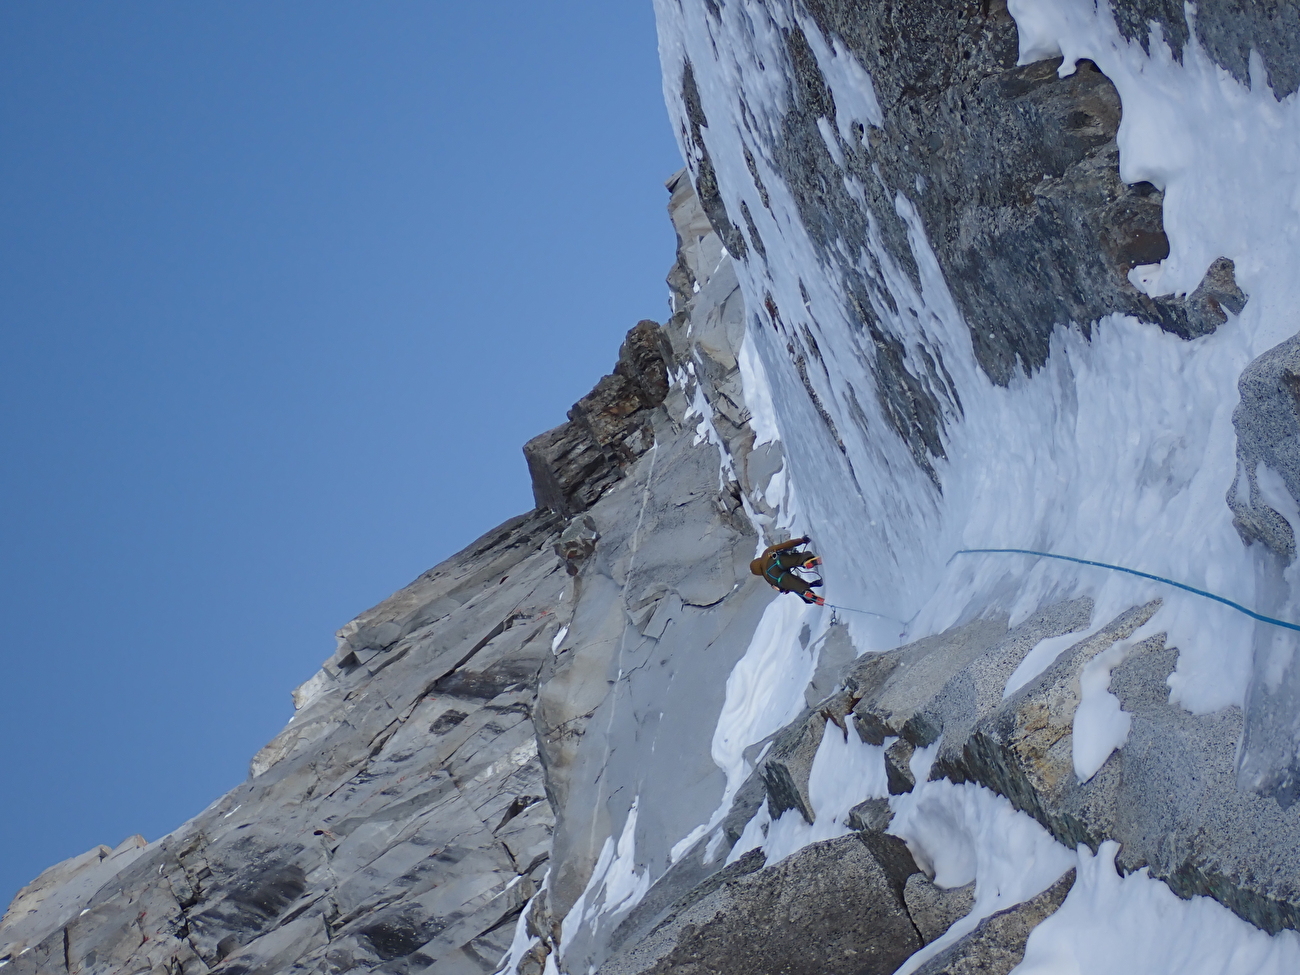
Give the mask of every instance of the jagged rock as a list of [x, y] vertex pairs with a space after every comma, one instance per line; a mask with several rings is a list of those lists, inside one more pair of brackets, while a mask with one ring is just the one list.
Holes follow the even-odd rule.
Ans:
[[1000, 707], [1006, 682], [1024, 658], [1040, 641], [1085, 628], [1093, 606], [1087, 598], [1058, 603], [1038, 612], [1008, 632], [1004, 618], [979, 620], [881, 655], [881, 660], [861, 660], [845, 679], [846, 687], [856, 688], [853, 693], [862, 696], [853, 709], [859, 734], [871, 744], [883, 744], [886, 737], [897, 736], [918, 747], [929, 746], [943, 734], [948, 742], [960, 742], [983, 716]]
[[803, 721], [794, 723], [789, 730], [777, 738], [762, 768], [762, 776], [766, 787], [769, 811], [773, 818], [779, 818], [786, 810], [797, 809], [808, 823], [812, 823], [815, 817], [808, 791], [808, 780], [814, 758], [821, 744], [827, 718], [824, 714], [815, 711]]
[[1054, 912], [1063, 903], [1075, 881], [1075, 871], [1071, 870], [1049, 888], [1032, 899], [983, 919], [975, 929], [956, 943], [916, 969], [916, 975], [1008, 975], [1023, 959], [1027, 939], [1034, 928]]
[[888, 653], [865, 659], [852, 669], [844, 684], [861, 697], [853, 709], [858, 734], [869, 744], [882, 745], [887, 737], [904, 737], [916, 745], [927, 746], [937, 739], [942, 730], [925, 711], [946, 684], [967, 664], [985, 652], [1006, 634], [1006, 621], [1000, 619], [978, 620], [935, 637], [923, 639]]
[[645, 453], [656, 441], [649, 411], [663, 403], [669, 389], [666, 366], [672, 351], [658, 324], [644, 319], [628, 332], [613, 373], [600, 379], [593, 390], [570, 409], [568, 422], [530, 440], [524, 448], [538, 508], [548, 508], [567, 517], [586, 511], [623, 475], [627, 465]]
[[1254, 359], [1243, 372], [1237, 384], [1241, 399], [1232, 416], [1236, 431], [1239, 472], [1226, 498], [1234, 516], [1234, 524], [1245, 543], [1260, 542], [1288, 564], [1294, 559], [1296, 547], [1295, 533], [1287, 515], [1294, 517], [1300, 495], [1300, 336], [1293, 336]]
[[843, 689], [808, 711], [775, 736], [761, 770], [771, 815], [776, 818], [787, 809], [798, 809], [809, 823], [815, 818], [808, 792], [808, 778], [828, 720], [848, 734], [847, 718], [851, 714], [860, 739], [879, 746], [892, 736], [902, 739], [890, 748], [885, 765], [892, 793], [908, 792], [915, 783], [908, 764], [914, 747], [930, 745], [946, 730], [951, 740], [962, 742], [979, 719], [1000, 705], [1006, 680], [1026, 654], [1041, 640], [1085, 627], [1091, 615], [1091, 602], [1085, 599], [1058, 603], [1008, 631], [1004, 619], [980, 620], [886, 653], [865, 655], [851, 663], [839, 681]]
[[1234, 760], [1243, 720], [1237, 707], [1198, 717], [1169, 702], [1167, 678], [1178, 656], [1160, 633], [1131, 647], [1111, 675], [1111, 688], [1132, 720], [1128, 739], [1087, 782], [1079, 782], [1072, 761], [1072, 727], [1080, 673], [1086, 663], [1116, 641], [1124, 639], [1156, 608], [1151, 604], [1130, 609], [1060, 657], [1037, 678], [1020, 689], [961, 742], [944, 742], [932, 776], [975, 782], [992, 789], [1035, 818], [1067, 847], [1085, 843], [1094, 848], [1107, 838], [1122, 844], [1118, 864], [1125, 873], [1144, 867], [1182, 896], [1208, 895], [1269, 933], [1300, 926], [1300, 805], [1284, 809], [1270, 797], [1237, 789]]
[[591, 556], [600, 537], [594, 521], [589, 516], [573, 520], [563, 531], [554, 549], [564, 561], [568, 575], [576, 575], [582, 562]]
[[1228, 313], [1239, 316], [1249, 298], [1236, 283], [1234, 261], [1220, 256], [1211, 263], [1198, 287], [1189, 294], [1186, 301], [1189, 323], [1194, 323], [1199, 330], [1192, 337], [1199, 334], [1207, 334], [1226, 322]]
[[891, 794], [896, 795], [911, 792], [915, 785], [915, 777], [910, 768], [910, 762], [916, 747], [905, 739], [900, 739], [885, 750], [884, 756], [888, 787]]
[[553, 820], [530, 717], [538, 671], [555, 632], [561, 593], [571, 582], [551, 549], [559, 532], [553, 514], [544, 512], [513, 520], [468, 547], [341, 631], [339, 650], [296, 699], [296, 718], [259, 756], [250, 779], [168, 837], [104, 860], [108, 875], [92, 877], [97, 867], [62, 872], [61, 884], [17, 924], [8, 918], [0, 930], [14, 975], [106, 975], [140, 971], [256, 973], [366, 970], [402, 958], [482, 958], [475, 971], [490, 973], [509, 944], [513, 917], [536, 889], [547, 866]]
[[845, 821], [848, 827], [857, 831], [882, 832], [887, 828], [892, 818], [892, 812], [889, 807], [888, 801], [883, 799], [870, 799], [855, 805], [849, 812]]
[[660, 406], [666, 398], [669, 387], [667, 363], [673, 360], [673, 352], [664, 330], [653, 320], [642, 320], [628, 332], [620, 349], [614, 373], [632, 382], [637, 389], [644, 408]]
[[525, 445], [525, 455], [531, 476], [535, 501], [538, 506], [569, 514], [586, 510], [622, 476], [619, 465], [611, 460], [583, 427], [570, 421], [532, 439]]
[[702, 897], [674, 911], [634, 949], [602, 966], [600, 975], [624, 975], [660, 973], [813, 973], [865, 975], [892, 973], [921, 943], [902, 901], [900, 886], [892, 875], [893, 864], [886, 864], [856, 835], [813, 844], [774, 865], [739, 878], [724, 880]]
[[[1240, 402], [1232, 414], [1237, 436], [1238, 472], [1226, 496], [1237, 532], [1250, 548], [1255, 565], [1257, 609], [1269, 615], [1288, 619], [1294, 600], [1285, 573], [1296, 557], [1296, 527], [1300, 520], [1300, 400], [1300, 337], [1291, 337], [1252, 361], [1242, 373], [1238, 383]], [[1246, 703], [1246, 719], [1238, 772], [1239, 786], [1272, 797], [1286, 808], [1300, 798], [1300, 760], [1296, 754], [1295, 716], [1300, 710], [1300, 666], [1293, 661], [1295, 637], [1272, 626], [1257, 626], [1253, 635], [1254, 669]]]
[[909, 913], [921, 936], [923, 943], [928, 944], [938, 939], [959, 919], [968, 915], [974, 903], [974, 882], [961, 887], [947, 889], [938, 887], [920, 872], [908, 877], [904, 891], [904, 901]]
[[1062, 654], [1043, 674], [1020, 689], [992, 715], [984, 719], [970, 737], [941, 750], [936, 770], [957, 782], [970, 778], [989, 786], [1044, 823], [1066, 845], [1072, 848], [1084, 842], [1095, 849], [1110, 831], [1104, 821], [1087, 824], [1069, 809], [1065, 796], [1077, 787], [1072, 747], [1074, 715], [1081, 700], [1080, 675], [1088, 661], [1130, 635], [1153, 615], [1161, 603], [1155, 601], [1126, 611], [1089, 638]]

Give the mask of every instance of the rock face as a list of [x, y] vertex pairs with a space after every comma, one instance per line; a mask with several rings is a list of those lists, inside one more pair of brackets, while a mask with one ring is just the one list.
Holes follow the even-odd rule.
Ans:
[[[742, 860], [685, 899], [631, 951], [600, 969], [603, 975], [690, 973], [830, 973], [836, 975], [888, 975], [922, 944], [901, 897], [902, 879], [893, 861], [877, 855], [858, 835], [811, 845], [769, 869], [754, 870], [762, 864], [761, 856]], [[760, 924], [764, 936], [754, 937]]]
[[[1062, 78], [1056, 58], [1019, 65], [1016, 27], [1004, 1], [657, 0], [670, 104], [689, 167], [667, 183], [678, 243], [667, 322], [642, 321], [626, 333], [615, 366], [559, 425], [524, 446], [537, 508], [500, 526], [339, 630], [336, 651], [294, 694], [294, 719], [252, 759], [249, 780], [164, 838], [98, 848], [46, 871], [17, 896], [0, 926], [0, 966], [17, 975], [256, 975], [858, 973], [1008, 972], [1022, 960], [1030, 931], [1071, 896], [1078, 847], [1119, 842], [1118, 869], [1217, 903], [1263, 931], [1300, 930], [1300, 810], [1294, 722], [1300, 703], [1292, 634], [1258, 629], [1247, 704], [1187, 709], [1169, 694], [1180, 659], [1153, 594], [1029, 570], [1013, 576], [943, 561], [985, 526], [952, 521], [948, 506], [977, 503], [994, 481], [955, 479], [959, 425], [998, 424], [1036, 404], [1081, 424], [1077, 390], [1043, 402], [1013, 399], [1032, 381], [1074, 382], [1049, 362], [1065, 335], [1084, 351], [1104, 315], [1127, 313], [1177, 371], [1188, 348], [1249, 359], [1227, 326], [1248, 307], [1231, 260], [1209, 256], [1202, 282], [1183, 296], [1148, 296], [1129, 275], [1169, 254], [1160, 189], [1119, 179], [1120, 95], [1093, 62]], [[1271, 614], [1287, 609], [1300, 513], [1300, 346], [1287, 339], [1240, 373], [1235, 482], [1226, 497]], [[1190, 28], [1182, 4], [1125, 0], [1113, 12], [1126, 36], [1143, 39], [1152, 20], [1240, 77], [1255, 50], [1281, 92], [1300, 84], [1294, 11], [1275, 4], [1202, 3]], [[945, 872], [895, 818], [937, 794], [959, 794], [1064, 859], [1013, 898], [972, 869]], [[812, 525], [826, 565], [826, 593], [859, 595], [819, 609], [776, 595], [747, 569], [758, 548]], [[1160, 518], [1179, 474], [1158, 442], [1136, 466], [1154, 487], [1148, 517]], [[974, 827], [950, 808], [929, 825], [960, 847]], [[1100, 702], [1113, 720], [1103, 736], [1087, 724]], [[1220, 441], [1230, 405], [1197, 435]], [[1038, 491], [1053, 508], [1062, 473]], [[1047, 513], [1016, 512], [1034, 530]], [[1070, 369], [1102, 368], [1081, 352]]]
[[974, 930], [944, 952], [929, 960], [915, 971], [922, 975], [1008, 975], [1024, 958], [1025, 945], [1032, 930], [1061, 905], [1073, 885], [1075, 877], [1072, 870], [1048, 890], [1021, 904], [983, 919]]
[[[250, 779], [175, 832], [148, 845], [137, 837], [51, 868], [16, 898], [0, 929], [0, 961], [14, 973], [222, 972], [238, 973], [403, 971], [495, 972], [512, 942], [520, 913], [546, 882], [527, 919], [541, 939], [530, 956], [540, 963], [558, 938], [559, 923], [590, 882], [607, 836], [637, 822], [637, 796], [677, 791], [677, 807], [641, 810], [638, 841], [654, 861], [719, 803], [724, 783], [706, 745], [730, 668], [746, 646], [771, 593], [746, 571], [761, 527], [775, 514], [763, 494], [782, 462], [778, 445], [754, 451], [736, 358], [744, 327], [735, 276], [684, 178], [673, 179], [671, 212], [683, 239], [673, 274], [679, 311], [665, 327], [644, 321], [628, 332], [615, 371], [574, 407], [568, 424], [528, 444], [539, 508], [499, 527], [338, 631], [338, 649], [294, 695], [295, 717], [251, 762]], [[587, 896], [598, 909], [603, 887]]]
[[[1300, 495], [1300, 338], [1292, 337], [1260, 356], [1247, 367], [1239, 380], [1240, 402], [1232, 416], [1237, 435], [1238, 474], [1226, 498], [1234, 516], [1233, 524], [1254, 555], [1257, 589], [1266, 597], [1261, 611], [1286, 618], [1295, 597], [1284, 573], [1295, 560], [1296, 544], [1293, 522], [1300, 522], [1296, 500]], [[1254, 648], [1255, 677], [1246, 709], [1246, 723], [1239, 773], [1240, 784], [1290, 807], [1300, 795], [1300, 759], [1294, 716], [1300, 712], [1300, 667], [1294, 662], [1297, 634], [1269, 626], [1256, 632]]]
[[547, 508], [568, 517], [587, 510], [611, 485], [623, 477], [626, 467], [652, 447], [655, 435], [650, 411], [662, 404], [668, 393], [666, 360], [672, 357], [658, 324], [647, 320], [632, 328], [624, 342], [614, 372], [604, 378], [570, 410], [568, 422], [533, 439], [524, 447], [538, 508]]
[[[1016, 369], [1035, 370], [1046, 360], [1053, 325], [1071, 322], [1086, 324], [1113, 310], [1130, 313], [1188, 338], [1212, 331], [1225, 320], [1219, 304], [1239, 312], [1243, 299], [1233, 280], [1230, 262], [1206, 280], [1204, 298], [1154, 300], [1138, 292], [1125, 277], [1134, 266], [1155, 263], [1168, 255], [1160, 192], [1148, 182], [1129, 186], [1119, 180], [1116, 135], [1121, 115], [1120, 99], [1111, 83], [1090, 63], [1063, 79], [1057, 76], [1059, 61], [1017, 66], [1017, 33], [1004, 2], [882, 3], [866, 11], [852, 1], [820, 0], [809, 5], [809, 15], [823, 34], [839, 38], [871, 76], [883, 122], [864, 139], [837, 138], [826, 144], [816, 119], [836, 117], [833, 99], [802, 29], [790, 29], [786, 42], [798, 100], [773, 151], [778, 166], [794, 191], [807, 227], [823, 228], [823, 256], [834, 261], [834, 237], [851, 227], [866, 235], [865, 213], [845, 186], [844, 172], [863, 186], [869, 209], [898, 260], [911, 263], [906, 224], [895, 210], [892, 188], [908, 189], [967, 324], [977, 359], [995, 383], [1008, 383]], [[865, 312], [885, 297], [869, 277], [846, 267]], [[931, 455], [938, 455], [934, 431], [913, 429]], [[892, 412], [904, 433], [900, 402]], [[904, 380], [900, 348], [896, 379]]]
[[510, 942], [510, 922], [546, 872], [553, 821], [530, 718], [538, 668], [557, 626], [555, 610], [567, 578], [548, 545], [558, 526], [548, 511], [509, 521], [341, 631], [339, 648], [318, 676], [298, 690], [296, 718], [254, 760], [250, 780], [162, 840], [104, 861], [92, 885], [75, 876], [31, 911], [20, 897], [2, 928], [13, 972], [255, 972], [368, 970], [401, 958], [442, 959], [458, 972], [491, 969]]
[[[1128, 282], [1128, 271], [1168, 256], [1160, 190], [1149, 183], [1125, 184], [1119, 178], [1116, 136], [1122, 111], [1114, 86], [1089, 62], [1064, 79], [1056, 76], [1059, 61], [1017, 66], [1017, 30], [1003, 1], [855, 3], [850, 0], [815, 0], [803, 11], [786, 2], [766, 3], [772, 48], [756, 56], [780, 59], [780, 71], [790, 78], [790, 103], [772, 128], [749, 126], [766, 160], [793, 196], [793, 205], [828, 276], [836, 282], [846, 319], [860, 332], [882, 414], [928, 474], [944, 455], [942, 430], [961, 406], [939, 349], [929, 342], [919, 358], [886, 318], [898, 309], [890, 274], [903, 274], [918, 291], [924, 284], [909, 240], [918, 228], [927, 236], [970, 335], [976, 359], [990, 378], [1003, 385], [1044, 365], [1055, 326], [1074, 322], [1083, 327], [1111, 312], [1129, 313], [1188, 339], [1208, 333], [1245, 305], [1230, 261], [1216, 262], [1193, 295], [1150, 298]], [[739, 218], [722, 207], [713, 158], [700, 131], [709, 127], [695, 67], [687, 60], [679, 83], [688, 150], [695, 158], [696, 186], [717, 231], [733, 254], [768, 253], [745, 201]], [[825, 77], [833, 54], [813, 31], [841, 46], [870, 76], [875, 103], [857, 120], [846, 125]], [[814, 379], [823, 343], [782, 316], [781, 298], [767, 295], [768, 324], [779, 332], [814, 403], [826, 398]], [[843, 242], [876, 240], [898, 267], [885, 270]], [[760, 199], [769, 195], [752, 154], [745, 156]], [[905, 192], [920, 227], [895, 202]], [[823, 407], [823, 420], [836, 440], [843, 433]]]
[[958, 920], [969, 913], [974, 903], [973, 883], [962, 887], [947, 889], [939, 888], [918, 872], [908, 877], [904, 890], [904, 903], [924, 944], [928, 944], [938, 939]]
[[[1300, 10], [1282, 0], [1267, 0], [1257, 3], [1244, 3], [1239, 0], [1203, 0], [1197, 6], [1194, 24], [1196, 38], [1215, 62], [1239, 81], [1250, 82], [1250, 52], [1256, 52], [1268, 74], [1268, 80], [1279, 97], [1287, 97], [1300, 87]], [[1181, 51], [1189, 39], [1190, 33], [1183, 6], [1173, 0], [1127, 0], [1114, 8], [1116, 22], [1126, 38], [1147, 44], [1150, 24], [1156, 22], [1177, 51]]]

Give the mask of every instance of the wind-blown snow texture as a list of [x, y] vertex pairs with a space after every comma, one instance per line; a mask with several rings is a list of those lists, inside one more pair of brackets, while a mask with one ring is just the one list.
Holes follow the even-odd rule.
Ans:
[[[789, 100], [782, 72], [759, 67], [785, 59], [780, 32], [798, 25], [808, 37], [822, 37], [809, 16], [785, 15], [781, 4], [726, 4], [714, 19], [708, 5], [659, 3], [666, 86], [681, 132], [690, 128], [679, 98], [683, 65], [689, 59], [709, 125], [701, 131], [729, 211], [749, 211], [769, 256], [739, 262], [738, 273], [754, 313], [750, 333], [773, 388], [777, 426], [785, 431], [803, 517], [826, 552], [829, 592], [839, 603], [879, 607], [912, 622], [911, 633], [935, 632], [1011, 589], [1020, 595], [1012, 612], [1026, 613], [1052, 591], [1120, 592], [1125, 605], [1144, 596], [1131, 581], [1089, 570], [994, 556], [948, 565], [958, 547], [1029, 547], [1124, 563], [1255, 603], [1254, 571], [1224, 500], [1236, 470], [1231, 419], [1238, 377], [1248, 362], [1292, 333], [1298, 294], [1284, 254], [1294, 247], [1300, 131], [1294, 102], [1278, 103], [1264, 86], [1252, 93], [1192, 46], [1181, 65], [1158, 43], [1152, 56], [1119, 36], [1089, 4], [1017, 3], [1025, 62], [1051, 57], [1063, 42], [1073, 58], [1090, 57], [1116, 82], [1126, 107], [1120, 131], [1123, 178], [1163, 186], [1171, 253], [1158, 274], [1163, 291], [1191, 291], [1217, 255], [1231, 256], [1252, 302], [1231, 327], [1189, 343], [1128, 317], [1099, 321], [1090, 340], [1076, 329], [1058, 328], [1046, 367], [1000, 388], [977, 367], [963, 323], [906, 194], [895, 197], [920, 272], [918, 288], [873, 233], [847, 258], [865, 275], [879, 278], [899, 307], [872, 306], [914, 360], [926, 353], [946, 366], [950, 405], [936, 487], [912, 461], [904, 443], [868, 432], [889, 427], [873, 392], [873, 351], [806, 230], [778, 172], [763, 166], [764, 139], [749, 130], [776, 131]], [[1222, 608], [1152, 586], [1166, 601], [1164, 624], [1182, 651], [1175, 689], [1179, 701], [1199, 712], [1246, 700], [1251, 624]], [[869, 648], [893, 646], [898, 635], [887, 625], [855, 618], [850, 625]], [[805, 369], [816, 402], [803, 387], [786, 343], [820, 349], [817, 367]], [[838, 105], [855, 103], [834, 89], [836, 79], [866, 75], [833, 63], [853, 56], [841, 52], [825, 73]], [[771, 206], [765, 208], [744, 160], [753, 158]], [[824, 407], [845, 447], [814, 410]]]
[[[1272, 727], [1258, 712], [1270, 704], [1258, 688], [1295, 680], [1294, 639], [1205, 600], [1096, 570], [1012, 556], [950, 557], [960, 547], [1024, 547], [1131, 565], [1281, 613], [1296, 613], [1293, 570], [1266, 592], [1284, 566], [1241, 540], [1224, 496], [1240, 488], [1233, 421], [1238, 381], [1247, 365], [1295, 332], [1300, 290], [1294, 267], [1300, 256], [1300, 106], [1274, 95], [1258, 54], [1250, 56], [1248, 81], [1213, 63], [1200, 44], [1189, 5], [1185, 49], [1170, 52], [1159, 23], [1129, 40], [1104, 4], [1084, 0], [1011, 0], [1023, 64], [1064, 57], [1056, 73], [1065, 78], [1086, 58], [1113, 82], [1124, 108], [1118, 134], [1120, 179], [1162, 190], [1169, 256], [1131, 269], [1128, 280], [1150, 297], [1193, 293], [1217, 258], [1229, 258], [1248, 302], [1219, 329], [1189, 340], [1127, 314], [1109, 314], [1094, 322], [1052, 322], [1047, 361], [989, 377], [917, 211], [924, 176], [889, 199], [904, 234], [908, 253], [897, 251], [863, 181], [845, 163], [846, 151], [869, 155], [882, 112], [870, 76], [838, 36], [821, 29], [837, 3], [656, 1], [667, 102], [706, 210], [732, 253], [749, 312], [748, 397], [772, 406], [760, 424], [776, 428], [790, 462], [784, 520], [814, 536], [825, 557], [828, 600], [908, 620], [910, 638], [1001, 608], [1016, 623], [1053, 597], [1090, 595], [1100, 622], [1136, 603], [1159, 597], [1164, 605], [1133, 642], [1160, 630], [1180, 649], [1171, 700], [1196, 714], [1253, 704], [1248, 729]], [[1173, 953], [1100, 957], [1087, 926], [1116, 923], [1175, 931], [1213, 923], [1219, 939], [1261, 959], [1238, 969], [1229, 948], [1198, 958], [1199, 971], [1268, 970], [1267, 963], [1300, 966], [1300, 947], [1290, 933], [1261, 948], [1260, 934], [1219, 907], [1152, 894], [1141, 875], [1116, 882], [1106, 852], [1077, 860], [1082, 877], [1062, 912], [1034, 939], [1025, 969], [1043, 972], [1071, 957], [1081, 970], [1188, 971]], [[812, 227], [779, 156], [796, 107], [814, 115], [790, 37], [803, 37], [829, 94], [815, 123], [843, 186], [821, 186], [826, 201], [846, 195], [859, 203], [857, 237], [829, 201], [825, 226]], [[735, 782], [734, 755], [788, 717], [790, 704], [755, 674], [774, 651], [767, 631], [733, 673], [714, 752]], [[1086, 780], [1127, 737], [1126, 717], [1106, 688], [1127, 642], [1096, 658], [1084, 674], [1074, 741], [1075, 771]], [[881, 384], [890, 374], [881, 363], [891, 345], [936, 411], [924, 452], [901, 436]], [[919, 849], [941, 859], [977, 832], [978, 811], [947, 806], [947, 832], [912, 822]], [[1291, 755], [1248, 737], [1241, 784], [1265, 787], [1284, 773]], [[900, 642], [895, 623], [846, 613], [857, 647], [882, 651]], [[798, 848], [784, 825], [790, 811], [767, 831], [768, 853]], [[1008, 695], [1052, 662], [1044, 651], [1013, 676]], [[874, 774], [863, 770], [851, 802], [880, 794]], [[1038, 890], [1077, 861], [1063, 848]], [[911, 815], [926, 805], [935, 783], [906, 798]], [[1257, 643], [1274, 648], [1263, 671], [1251, 670]], [[1277, 477], [1278, 513], [1296, 510]], [[974, 860], [997, 858], [976, 838]], [[783, 626], [790, 647], [800, 620]]]

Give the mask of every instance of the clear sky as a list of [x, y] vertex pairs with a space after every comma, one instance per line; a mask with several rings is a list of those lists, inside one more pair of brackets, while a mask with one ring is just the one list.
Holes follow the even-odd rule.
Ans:
[[0, 902], [54, 862], [137, 832], [156, 840], [246, 777], [248, 760], [290, 717], [290, 692], [333, 651], [333, 630], [496, 524], [533, 506], [521, 444], [550, 426], [613, 365], [622, 333], [643, 316], [663, 321], [674, 243], [662, 181], [681, 165], [662, 103], [651, 3], [601, 0], [172, 2], [31, 0], [0, 5], [0, 613], [4, 621], [0, 767]]

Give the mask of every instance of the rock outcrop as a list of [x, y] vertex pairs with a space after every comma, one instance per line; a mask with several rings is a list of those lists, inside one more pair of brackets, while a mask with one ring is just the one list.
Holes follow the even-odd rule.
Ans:
[[[1251, 549], [1262, 612], [1285, 617], [1294, 600], [1293, 587], [1285, 576], [1296, 557], [1295, 526], [1300, 520], [1300, 386], [1300, 337], [1291, 337], [1258, 357], [1244, 370], [1239, 381], [1240, 401], [1232, 416], [1237, 438], [1238, 472], [1226, 496], [1237, 532]], [[1293, 658], [1298, 641], [1295, 633], [1269, 626], [1256, 632], [1253, 649], [1256, 676], [1246, 707], [1246, 722], [1237, 777], [1242, 787], [1270, 796], [1287, 808], [1300, 798], [1300, 755], [1297, 751], [1295, 717], [1300, 711], [1300, 667], [1285, 664]]]
[[1007, 975], [1023, 960], [1026, 942], [1033, 929], [1060, 906], [1072, 887], [1075, 877], [1073, 870], [1046, 891], [1019, 905], [994, 914], [980, 921], [975, 930], [917, 969], [919, 975]]
[[[762, 869], [762, 856], [751, 854], [692, 892], [632, 950], [601, 968], [602, 975], [647, 975], [772, 972], [842, 975], [889, 975], [923, 943], [900, 895], [907, 876], [899, 877], [894, 857], [882, 856], [856, 835], [811, 845], [768, 869]], [[912, 872], [917, 870], [902, 851]]]
[[667, 362], [672, 356], [658, 323], [646, 319], [630, 330], [623, 344], [613, 373], [602, 378], [591, 392], [572, 407], [566, 423], [534, 438], [524, 448], [538, 508], [548, 508], [565, 517], [588, 510], [606, 490], [623, 477], [626, 468], [653, 446], [655, 435], [650, 411], [662, 404], [668, 393]]
[[254, 760], [249, 780], [170, 835], [123, 856], [106, 859], [94, 884], [71, 880], [32, 910], [19, 898], [1, 930], [13, 972], [256, 972], [368, 970], [401, 958], [445, 959], [459, 972], [491, 970], [509, 944], [514, 917], [545, 874], [554, 823], [530, 719], [541, 655], [549, 655], [559, 597], [568, 580], [548, 544], [558, 527], [548, 511], [507, 522], [341, 631], [338, 651], [299, 693], [295, 718]]

